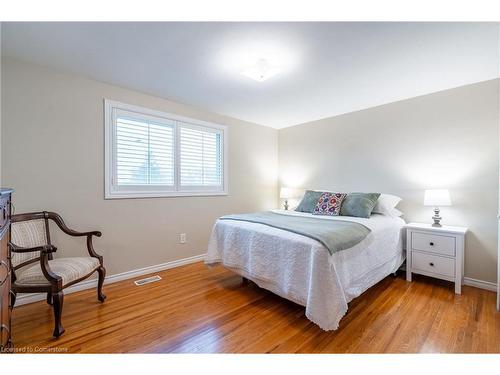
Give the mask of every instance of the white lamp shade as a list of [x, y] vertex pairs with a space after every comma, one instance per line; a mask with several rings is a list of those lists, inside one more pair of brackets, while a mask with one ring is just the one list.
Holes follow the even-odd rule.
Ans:
[[424, 206], [432, 206], [436, 207], [445, 206], [451, 206], [451, 201], [449, 191], [446, 189], [431, 189], [429, 190], [425, 190], [424, 201]]
[[285, 187], [281, 187], [280, 192], [280, 198], [287, 199], [293, 198], [294, 197], [294, 193], [293, 189]]

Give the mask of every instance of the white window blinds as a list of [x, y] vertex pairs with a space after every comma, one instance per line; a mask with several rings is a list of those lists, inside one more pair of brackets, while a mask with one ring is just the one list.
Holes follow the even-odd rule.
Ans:
[[174, 178], [174, 129], [171, 125], [155, 123], [148, 121], [135, 120], [123, 117], [117, 117], [116, 124], [116, 181], [118, 185], [160, 185], [173, 186], [175, 181]]
[[214, 129], [195, 128], [181, 124], [180, 127], [180, 183], [181, 187], [192, 188], [200, 187], [215, 188], [222, 188], [222, 151], [221, 132]]
[[223, 126], [111, 101], [105, 101], [106, 147], [105, 151], [106, 163], [106, 198], [123, 198], [204, 195], [227, 195], [227, 169], [225, 161], [227, 142], [226, 128]]

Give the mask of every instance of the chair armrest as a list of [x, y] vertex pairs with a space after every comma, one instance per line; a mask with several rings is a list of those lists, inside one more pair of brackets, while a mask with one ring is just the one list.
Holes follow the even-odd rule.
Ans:
[[50, 268], [49, 264], [48, 253], [44, 252], [42, 252], [40, 258], [40, 266], [43, 274], [53, 287], [56, 287], [59, 291], [62, 287], [62, 277], [54, 273]]
[[48, 254], [48, 253], [52, 253], [57, 251], [56, 247], [52, 245], [46, 245], [29, 248], [20, 247], [16, 245], [9, 241], [8, 245], [11, 251], [14, 252], [19, 253], [36, 252], [40, 252]]
[[101, 237], [102, 235], [103, 234], [99, 231], [81, 232], [80, 232], [67, 228], [67, 232], [66, 230], [65, 233], [72, 236], [92, 236]]
[[64, 233], [71, 236], [95, 236], [99, 237], [103, 234], [101, 232], [97, 231], [79, 232], [69, 228], [65, 223], [62, 218], [61, 216], [54, 212], [44, 212], [49, 219], [53, 220]]
[[62, 287], [62, 278], [56, 274], [51, 271], [48, 261], [48, 255], [56, 251], [58, 249], [52, 245], [46, 245], [29, 248], [20, 247], [16, 245], [9, 241], [8, 245], [11, 251], [17, 253], [40, 252], [40, 264], [42, 272], [45, 277], [51, 284], [60, 288]]
[[61, 216], [56, 213], [52, 212], [44, 212], [45, 217], [50, 219], [54, 221], [62, 231], [66, 234], [77, 237], [82, 236], [87, 236], [87, 249], [90, 256], [93, 257], [98, 258], [102, 266], [102, 256], [96, 253], [93, 247], [92, 236], [101, 237], [102, 233], [98, 231], [79, 232], [69, 228], [65, 223], [61, 217]]
[[[88, 235], [87, 236], [87, 249], [90, 256], [98, 259], [102, 267], [103, 260], [103, 257], [96, 252], [93, 246], [92, 237], [94, 235], [90, 234]], [[101, 232], [89, 232], [92, 233], [98, 233], [97, 237], [99, 237], [101, 236]]]

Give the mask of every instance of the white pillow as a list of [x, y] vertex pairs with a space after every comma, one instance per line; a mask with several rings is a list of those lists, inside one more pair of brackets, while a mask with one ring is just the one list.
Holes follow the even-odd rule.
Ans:
[[377, 203], [374, 208], [372, 212], [382, 214], [389, 216], [398, 216], [393, 211], [398, 203], [402, 200], [401, 198], [393, 195], [387, 194], [382, 193], [378, 199]]
[[390, 216], [395, 217], [400, 217], [404, 216], [404, 213], [399, 210], [395, 208], [393, 209], [392, 210]]

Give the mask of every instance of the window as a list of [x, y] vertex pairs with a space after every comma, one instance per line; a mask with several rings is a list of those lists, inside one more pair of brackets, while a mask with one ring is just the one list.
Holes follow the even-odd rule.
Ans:
[[227, 171], [225, 157], [227, 150], [227, 130], [225, 126], [205, 122], [106, 100], [105, 105], [105, 198], [126, 198], [205, 195], [227, 195]]

